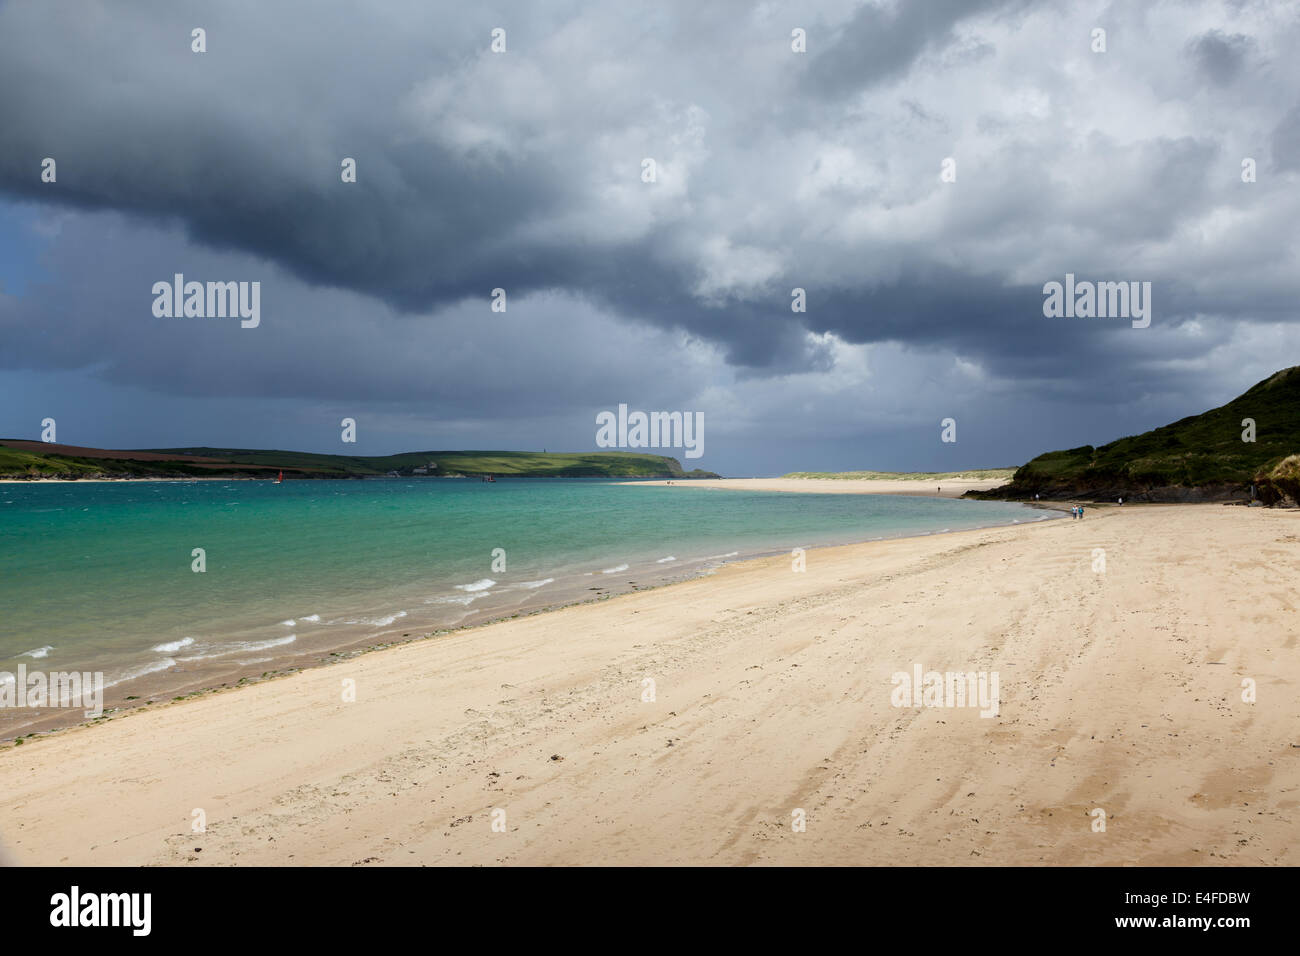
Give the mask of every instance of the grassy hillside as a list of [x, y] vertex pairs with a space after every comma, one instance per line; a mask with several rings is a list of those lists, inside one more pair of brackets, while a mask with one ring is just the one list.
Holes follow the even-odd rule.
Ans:
[[84, 464], [74, 459], [57, 459], [53, 456], [41, 455], [14, 448], [10, 448], [0, 444], [0, 476], [9, 477], [59, 477], [67, 474], [83, 477], [91, 476], [100, 469], [92, 465]]
[[89, 478], [170, 477], [211, 477], [219, 475], [231, 475], [247, 477], [265, 477], [265, 469], [247, 469], [234, 466], [217, 470], [191, 462], [162, 460], [141, 461], [119, 456], [123, 453], [111, 452], [115, 457], [103, 458], [88, 454], [57, 454], [10, 446], [5, 440], [0, 440], [0, 478], [55, 478], [66, 479]]
[[69, 479], [95, 477], [269, 477], [283, 469], [286, 478], [352, 478], [381, 477], [394, 472], [401, 476], [433, 477], [494, 475], [524, 477], [654, 477], [658, 478], [717, 477], [697, 469], [686, 473], [674, 457], [624, 452], [546, 453], [504, 451], [428, 451], [385, 456], [347, 456], [288, 451], [199, 447], [126, 451], [77, 449], [71, 454], [67, 446], [52, 446], [48, 453], [28, 441], [17, 447], [7, 440], [0, 440], [0, 477], [56, 477]]
[[[1085, 446], [1042, 454], [1017, 470], [1010, 484], [986, 495], [993, 497], [1030, 497], [1037, 492], [1045, 497], [1084, 496], [1107, 499], [1119, 496], [1136, 500], [1179, 500], [1189, 498], [1227, 498], [1248, 496], [1250, 484], [1262, 481], [1286, 458], [1300, 451], [1300, 366], [1280, 371], [1225, 405], [1138, 435], [1123, 438], [1099, 447]], [[1255, 421], [1256, 441], [1242, 441], [1244, 418]]]

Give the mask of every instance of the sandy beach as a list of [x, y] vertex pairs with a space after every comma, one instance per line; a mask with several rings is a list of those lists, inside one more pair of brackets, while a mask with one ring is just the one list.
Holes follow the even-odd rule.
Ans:
[[[881, 864], [914, 865], [1082, 864], [1219, 865], [1295, 864], [1300, 765], [1296, 582], [1300, 575], [1300, 513], [1210, 505], [1089, 508], [1088, 517], [814, 550], [800, 574], [787, 556], [742, 562], [704, 578], [451, 634], [250, 686], [141, 710], [0, 751], [0, 842], [18, 862], [37, 864]], [[891, 676], [914, 668], [999, 674], [999, 714], [985, 719], [975, 708], [893, 707]], [[1256, 682], [1256, 702], [1241, 699], [1246, 678]], [[345, 681], [355, 681], [355, 702], [343, 701]]]
[[803, 493], [858, 494], [875, 494], [957, 498], [972, 490], [982, 491], [998, 487], [1007, 483], [1007, 479], [970, 479], [962, 478], [944, 479], [937, 482], [914, 479], [818, 479], [796, 478], [724, 478], [718, 479], [665, 480], [629, 482], [624, 484], [653, 485], [670, 485], [674, 487]]

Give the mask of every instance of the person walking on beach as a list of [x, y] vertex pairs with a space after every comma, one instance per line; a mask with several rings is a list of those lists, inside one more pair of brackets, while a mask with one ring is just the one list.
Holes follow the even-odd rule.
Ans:
[[1079, 513], [1079, 518], [1082, 519], [1084, 512], [1084, 506], [1081, 504], [1078, 509]]
[[1079, 519], [1079, 510], [1078, 506], [1073, 506], [1071, 510], [1072, 519]]

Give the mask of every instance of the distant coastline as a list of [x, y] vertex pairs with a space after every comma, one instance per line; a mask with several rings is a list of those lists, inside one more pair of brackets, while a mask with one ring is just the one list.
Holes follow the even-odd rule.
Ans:
[[215, 448], [203, 446], [159, 449], [117, 450], [20, 439], [0, 439], [0, 480], [114, 480], [178, 478], [275, 479], [282, 475], [285, 480], [316, 479], [479, 477], [633, 478], [717, 477], [714, 473], [697, 469], [687, 472], [674, 457], [621, 451], [556, 453], [519, 451], [420, 451], [381, 456], [342, 455], [276, 450]]

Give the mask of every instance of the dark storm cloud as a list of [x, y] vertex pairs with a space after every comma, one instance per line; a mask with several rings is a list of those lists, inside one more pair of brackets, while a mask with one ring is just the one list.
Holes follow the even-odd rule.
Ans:
[[[1256, 30], [1245, 13], [1213, 4], [1086, 5], [911, 1], [785, 10], [748, 4], [550, 5], [383, 4], [364, 12], [311, 3], [225, 3], [200, 12], [170, 4], [0, 5], [0, 190], [10, 198], [82, 214], [49, 247], [46, 282], [0, 304], [0, 366], [100, 369], [107, 378], [176, 393], [434, 402], [457, 413], [508, 414], [530, 405], [569, 410], [627, 387], [668, 396], [699, 393], [736, 381], [813, 390], [857, 354], [839, 344], [897, 343], [918, 364], [962, 362], [1032, 393], [1085, 400], [1195, 388], [1196, 363], [1256, 341], [1232, 324], [1295, 321], [1295, 170], [1300, 168], [1300, 90], [1267, 83], [1237, 97], [1243, 78], [1295, 56], [1297, 24], [1279, 12]], [[234, 336], [151, 318], [146, 290], [178, 270], [196, 279], [264, 279], [266, 325]], [[1042, 285], [1070, 272], [1081, 278], [1153, 282], [1156, 333], [1042, 317]], [[1240, 160], [1269, 145], [1274, 175], [1243, 184]], [[508, 289], [512, 313], [495, 319], [485, 304], [493, 288]], [[1097, 25], [1111, 30], [1110, 52], [1093, 54], [1088, 37]], [[494, 26], [507, 27], [509, 53], [486, 51]], [[791, 28], [809, 30], [808, 54], [790, 52]], [[57, 158], [58, 184], [40, 183], [40, 160]], [[340, 183], [342, 157], [357, 159], [358, 183]], [[208, 53], [190, 52], [192, 27], [207, 29]], [[658, 160], [658, 182], [640, 182], [642, 158]], [[807, 290], [808, 312], [790, 311], [792, 288]], [[940, 183], [940, 162], [955, 157], [957, 182]]]
[[[0, 114], [12, 137], [0, 159], [0, 181], [12, 195], [90, 209], [115, 209], [164, 224], [178, 220], [197, 242], [265, 257], [310, 283], [364, 292], [406, 311], [424, 311], [504, 287], [514, 296], [551, 288], [571, 289], [633, 316], [658, 317], [727, 343], [736, 364], [777, 368], [800, 351], [796, 324], [749, 309], [726, 311], [701, 306], [688, 292], [696, 273], [690, 263], [665, 261], [661, 251], [673, 244], [662, 228], [611, 243], [556, 236], [543, 229], [521, 237], [520, 224], [544, 223], [584, 201], [583, 163], [574, 160], [602, 130], [579, 125], [560, 151], [511, 153], [484, 146], [461, 151], [415, 136], [394, 105], [427, 77], [453, 72], [482, 51], [493, 14], [484, 15], [473, 35], [463, 23], [454, 42], [416, 51], [399, 35], [376, 69], [366, 69], [367, 34], [354, 35], [351, 20], [314, 21], [304, 33], [255, 29], [246, 9], [205, 12], [209, 51], [199, 56], [188, 51], [192, 17], [155, 5], [147, 14], [150, 28], [136, 32], [69, 16], [60, 23], [87, 56], [53, 65], [21, 31], [10, 31], [0, 70]], [[33, 175], [33, 162], [49, 154], [59, 162], [57, 192]], [[343, 155], [357, 159], [360, 181], [344, 188], [338, 178]], [[628, 154], [626, 176], [635, 183], [640, 154]], [[43, 19], [25, 22], [28, 33], [50, 35]], [[511, 15], [512, 43], [522, 47], [530, 30], [518, 30]], [[434, 37], [440, 33], [416, 8], [411, 13]], [[109, 92], [98, 82], [98, 71], [121, 85]]]
[[[284, 5], [274, 13], [238, 3], [196, 12], [150, 3], [101, 21], [84, 5], [44, 9], [14, 5], [2, 11], [11, 28], [0, 33], [0, 113], [10, 138], [0, 158], [0, 179], [9, 193], [87, 208], [112, 208], [163, 222], [179, 220], [198, 241], [273, 258], [310, 282], [356, 289], [414, 310], [508, 282], [534, 289], [573, 271], [580, 251], [536, 240], [499, 248], [502, 224], [542, 217], [571, 201], [567, 178], [556, 172], [558, 157], [494, 158], [491, 164], [450, 154], [436, 143], [398, 141], [393, 107], [418, 79], [440, 69], [451, 70], [473, 47], [466, 24], [453, 29], [415, 4], [388, 23], [308, 5]], [[44, 155], [57, 158], [60, 182], [55, 193], [31, 173]], [[340, 188], [340, 160], [355, 157], [361, 172], [354, 189]], [[200, 21], [208, 31], [208, 53], [191, 53], [189, 31]]]
[[[436, 316], [402, 314], [361, 294], [311, 286], [248, 254], [236, 255], [186, 243], [177, 229], [161, 232], [128, 221], [118, 214], [99, 214], [64, 225], [46, 250], [80, 280], [70, 285], [38, 281], [20, 298], [0, 298], [0, 326], [5, 340], [0, 366], [63, 369], [96, 366], [102, 379], [121, 385], [136, 385], [172, 395], [331, 399], [359, 402], [399, 401], [433, 410], [443, 417], [515, 415], [585, 409], [591, 394], [612, 396], [627, 390], [662, 401], [690, 388], [691, 367], [682, 365], [666, 333], [614, 328], [590, 305], [568, 297], [542, 295], [513, 302], [506, 314], [491, 314], [486, 296], [458, 303]], [[261, 326], [242, 330], [234, 319], [158, 319], [151, 312], [153, 282], [172, 278], [158, 273], [156, 263], [165, 258], [189, 278], [243, 275], [262, 283]], [[632, 353], [636, 347], [678, 359], [666, 367], [648, 367], [640, 381], [623, 362], [611, 362], [605, 352]], [[556, 330], [563, 330], [563, 349], [556, 349]], [[543, 378], [545, 403], [536, 401]]]

